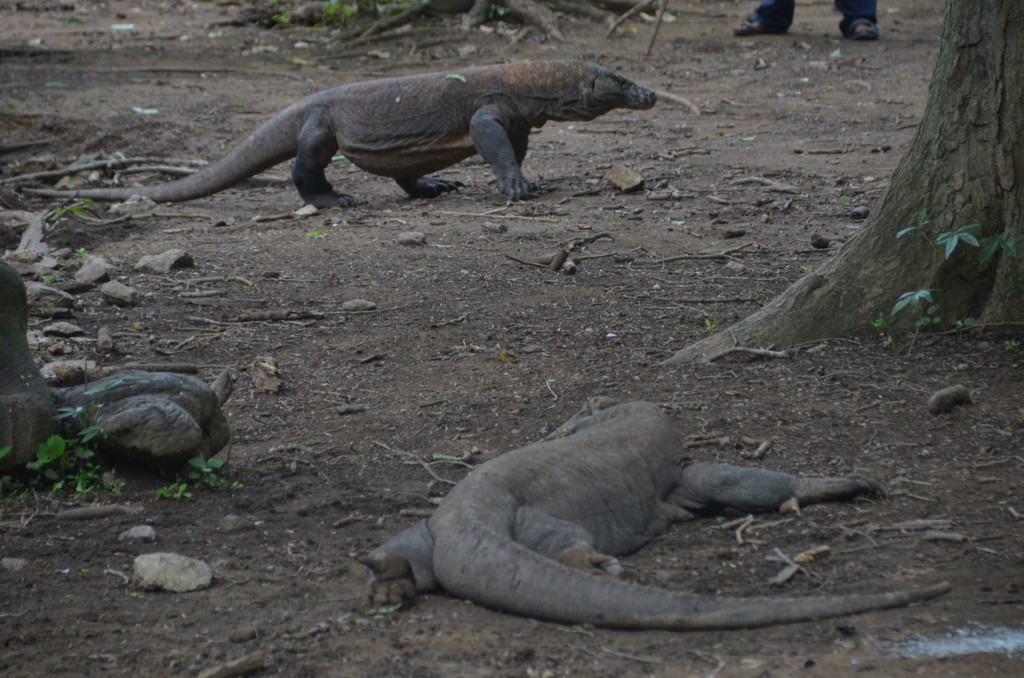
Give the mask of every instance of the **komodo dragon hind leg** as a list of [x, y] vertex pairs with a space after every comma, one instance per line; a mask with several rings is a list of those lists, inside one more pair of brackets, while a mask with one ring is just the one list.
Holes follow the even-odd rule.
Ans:
[[514, 540], [529, 549], [563, 564], [577, 569], [588, 570], [599, 568], [613, 574], [619, 574], [622, 569], [617, 559], [609, 555], [598, 552], [594, 546], [593, 536], [584, 528], [578, 524], [554, 517], [530, 507], [522, 506], [517, 510], [512, 535]]
[[860, 477], [839, 478], [823, 477], [801, 477], [779, 472], [720, 464], [693, 462], [680, 469], [678, 484], [668, 498], [668, 502], [687, 509], [703, 512], [725, 508], [731, 508], [747, 512], [768, 512], [778, 510], [783, 504], [794, 499], [803, 504], [852, 499], [860, 496], [885, 497], [885, 487], [878, 482]]
[[329, 126], [330, 115], [321, 108], [315, 108], [309, 112], [297, 137], [296, 157], [292, 169], [293, 182], [304, 202], [318, 208], [341, 207], [349, 207], [355, 205], [355, 199], [347, 194], [336, 192], [326, 178], [324, 170], [330, 163], [334, 154], [338, 149], [337, 142]]
[[456, 192], [465, 186], [461, 181], [449, 180], [438, 177], [421, 177], [419, 178], [400, 178], [396, 180], [399, 185], [411, 198], [418, 199], [434, 198], [449, 192]]

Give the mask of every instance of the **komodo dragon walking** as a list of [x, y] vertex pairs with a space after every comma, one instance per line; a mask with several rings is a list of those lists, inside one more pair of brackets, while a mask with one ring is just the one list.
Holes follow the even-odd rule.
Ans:
[[506, 453], [476, 468], [454, 488], [430, 518], [410, 528], [360, 560], [373, 571], [369, 594], [374, 605], [395, 603], [437, 588], [495, 609], [552, 621], [620, 628], [693, 630], [746, 628], [832, 617], [903, 606], [932, 598], [950, 590], [948, 583], [882, 593], [791, 598], [720, 598], [642, 586], [584, 571], [598, 566], [613, 572], [619, 568], [614, 557], [634, 552], [673, 523], [728, 506], [746, 512], [772, 511], [793, 498], [804, 504], [880, 494], [884, 488], [871, 481], [854, 478], [804, 478], [777, 472], [690, 461], [668, 418], [652, 403], [634, 402], [600, 409], [596, 402], [543, 441]]
[[220, 160], [187, 178], [159, 185], [131, 188], [100, 188], [65, 191], [38, 189], [31, 192], [48, 196], [122, 200], [138, 194], [162, 203], [186, 201], [219, 192], [294, 156], [292, 179], [303, 201], [318, 207], [351, 206], [356, 203], [350, 195], [334, 191], [323, 171], [337, 152], [367, 172], [392, 178], [413, 198], [431, 198], [464, 186], [461, 182], [426, 176], [479, 153], [494, 169], [498, 191], [514, 201], [539, 189], [539, 184], [526, 180], [521, 170], [531, 128], [539, 128], [549, 121], [589, 121], [615, 109], [649, 109], [656, 103], [656, 94], [599, 65], [590, 62], [566, 60], [490, 66], [362, 82], [325, 90], [294, 104], [274, 116]]

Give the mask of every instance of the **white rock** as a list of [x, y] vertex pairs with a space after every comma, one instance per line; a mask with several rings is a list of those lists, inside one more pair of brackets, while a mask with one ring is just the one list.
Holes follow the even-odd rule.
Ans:
[[121, 306], [122, 305], [133, 306], [138, 304], [141, 299], [141, 294], [136, 290], [117, 281], [110, 281], [102, 285], [99, 290], [105, 301], [113, 305]]
[[416, 231], [407, 231], [398, 234], [397, 239], [398, 244], [408, 246], [420, 246], [426, 244], [426, 237], [424, 233]]
[[201, 590], [209, 587], [212, 581], [212, 569], [205, 561], [173, 553], [158, 552], [141, 555], [135, 558], [134, 564], [133, 585], [140, 588], [162, 590], [180, 593]]
[[122, 532], [119, 536], [119, 541], [136, 540], [147, 542], [151, 542], [155, 541], [157, 537], [155, 529], [152, 526], [143, 524], [128, 529]]
[[376, 303], [365, 299], [353, 299], [344, 302], [341, 307], [343, 311], [367, 311], [375, 309], [377, 307]]
[[165, 274], [174, 269], [183, 268], [191, 268], [195, 265], [193, 257], [184, 250], [175, 248], [156, 255], [144, 255], [134, 267], [136, 271], [155, 274]]
[[10, 573], [18, 572], [28, 565], [28, 560], [21, 558], [7, 557], [0, 559], [0, 569]]

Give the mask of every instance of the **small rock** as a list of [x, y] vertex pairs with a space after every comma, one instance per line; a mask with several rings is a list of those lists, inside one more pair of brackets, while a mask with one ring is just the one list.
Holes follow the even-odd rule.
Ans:
[[279, 376], [279, 372], [275, 360], [271, 357], [257, 357], [252, 366], [252, 373], [254, 388], [259, 391], [271, 393], [278, 393], [283, 383]]
[[253, 627], [244, 627], [242, 628], [235, 629], [229, 633], [228, 640], [232, 643], [243, 643], [258, 637], [258, 630]]
[[27, 559], [10, 557], [6, 557], [1, 559], [0, 560], [0, 568], [9, 573], [18, 572], [27, 566], [28, 562]]
[[302, 207], [295, 210], [293, 214], [300, 217], [309, 216], [316, 214], [319, 209], [313, 205], [307, 204]]
[[92, 255], [85, 255], [79, 268], [74, 277], [76, 281], [87, 283], [97, 284], [109, 281], [110, 277], [110, 272], [114, 266], [104, 258]]
[[119, 541], [134, 540], [148, 542], [152, 542], [156, 540], [157, 536], [155, 529], [149, 525], [138, 525], [122, 532], [119, 536]]
[[113, 204], [109, 208], [111, 212], [122, 214], [141, 214], [151, 212], [156, 208], [156, 202], [150, 198], [137, 194], [122, 202]]
[[747, 231], [743, 229], [733, 229], [731, 230], [727, 230], [722, 234], [723, 239], [733, 239], [742, 237], [746, 235]]
[[117, 281], [110, 281], [100, 286], [99, 290], [105, 301], [110, 304], [117, 306], [137, 306], [141, 299], [141, 294], [136, 290]]
[[156, 255], [147, 255], [142, 257], [134, 267], [136, 271], [155, 274], [165, 274], [174, 269], [185, 268], [191, 268], [195, 266], [193, 257], [184, 250], [175, 248]]
[[255, 523], [234, 514], [226, 514], [221, 520], [219, 524], [218, 529], [223, 532], [238, 532], [256, 529]]
[[457, 50], [460, 57], [467, 57], [474, 54], [478, 53], [478, 48], [474, 44], [469, 43], [459, 46]]
[[969, 390], [962, 383], [939, 390], [931, 395], [928, 402], [928, 409], [931, 414], [936, 415], [942, 414], [950, 412], [958, 406], [969, 403], [971, 399]]
[[641, 188], [644, 182], [643, 177], [637, 172], [631, 169], [621, 165], [615, 165], [609, 171], [606, 178], [621, 191], [626, 193], [635, 191]]
[[728, 261], [725, 266], [729, 270], [737, 273], [741, 272], [745, 270], [745, 266], [741, 263], [736, 261]]
[[139, 588], [171, 591], [180, 593], [200, 590], [210, 587], [212, 580], [212, 569], [205, 561], [169, 552], [158, 552], [137, 556], [134, 561], [133, 585]]
[[866, 206], [858, 206], [853, 208], [851, 212], [851, 218], [855, 220], [862, 220], [867, 218], [870, 214], [870, 208]]
[[55, 309], [67, 310], [71, 308], [74, 302], [74, 297], [68, 293], [38, 282], [29, 281], [25, 283], [28, 302], [30, 313], [36, 315], [45, 315], [44, 311]]
[[80, 327], [71, 323], [63, 321], [59, 321], [45, 326], [43, 329], [44, 334], [50, 336], [70, 337], [83, 335], [86, 332]]
[[341, 310], [350, 312], [357, 311], [366, 311], [373, 310], [378, 306], [374, 302], [364, 299], [353, 299], [344, 302], [341, 306]]
[[426, 238], [424, 233], [416, 231], [401, 232], [397, 237], [398, 244], [408, 246], [416, 246], [425, 245], [426, 241]]
[[40, 373], [48, 386], [71, 386], [84, 383], [88, 374], [95, 374], [97, 367], [96, 362], [89, 360], [60, 360], [43, 365], [40, 369]]
[[823, 236], [820, 234], [816, 233], [811, 236], [810, 243], [813, 248], [820, 249], [827, 249], [830, 245], [832, 241], [828, 238]]
[[108, 353], [113, 351], [115, 347], [112, 330], [107, 326], [102, 326], [97, 332], [97, 349], [104, 353]]
[[495, 223], [493, 222], [485, 221], [482, 226], [484, 230], [492, 233], [501, 234], [508, 232], [508, 227], [504, 224]]

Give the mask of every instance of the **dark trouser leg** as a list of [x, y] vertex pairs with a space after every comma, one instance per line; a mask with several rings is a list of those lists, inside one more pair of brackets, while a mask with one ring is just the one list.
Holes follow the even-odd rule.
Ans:
[[864, 19], [869, 21], [873, 24], [877, 24], [877, 15], [876, 17], [877, 4], [876, 0], [835, 0], [835, 4], [838, 11], [844, 15], [839, 25], [840, 29], [844, 36], [850, 37], [853, 23], [859, 19]]
[[754, 21], [762, 25], [767, 33], [783, 33], [789, 28], [793, 21], [795, 0], [762, 0], [761, 5], [756, 9]]

